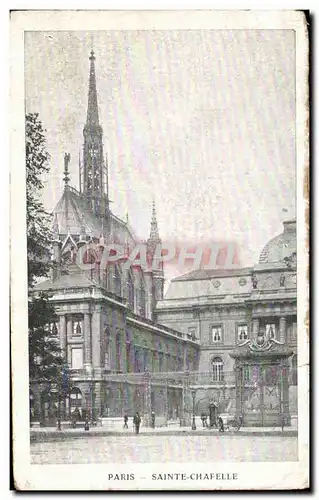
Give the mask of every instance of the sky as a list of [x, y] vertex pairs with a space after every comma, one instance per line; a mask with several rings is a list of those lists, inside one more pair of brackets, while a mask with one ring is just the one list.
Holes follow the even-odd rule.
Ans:
[[71, 185], [78, 189], [78, 156], [83, 146], [83, 127], [86, 119], [89, 70], [89, 52], [94, 46], [100, 123], [104, 134], [104, 149], [108, 155], [111, 210], [123, 219], [128, 212], [131, 225], [140, 238], [145, 239], [149, 236], [152, 202], [154, 197], [160, 234], [163, 241], [231, 241], [238, 245], [241, 266], [255, 265], [266, 242], [282, 230], [282, 221], [295, 216], [295, 43], [293, 30], [174, 30], [168, 31], [29, 32], [25, 34], [25, 84], [26, 112], [38, 112], [46, 130], [47, 145], [51, 158], [51, 170], [46, 180], [43, 201], [48, 210], [53, 210], [63, 192], [63, 153], [70, 152]]

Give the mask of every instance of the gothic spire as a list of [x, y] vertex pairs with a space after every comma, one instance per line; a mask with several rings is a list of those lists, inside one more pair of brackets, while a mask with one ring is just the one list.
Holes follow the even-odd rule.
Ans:
[[86, 124], [88, 126], [98, 126], [99, 124], [98, 102], [97, 101], [96, 77], [95, 74], [95, 58], [93, 48], [91, 51], [90, 59], [89, 57], [90, 63], [89, 88], [88, 99], [87, 119]]
[[160, 240], [159, 235], [157, 220], [156, 215], [155, 201], [153, 199], [152, 214], [151, 223], [150, 238], [148, 239], [155, 241]]
[[64, 158], [64, 176], [63, 180], [65, 184], [65, 188], [69, 187], [68, 186], [69, 180], [70, 180], [69, 175], [69, 169], [70, 155], [69, 153], [65, 153]]

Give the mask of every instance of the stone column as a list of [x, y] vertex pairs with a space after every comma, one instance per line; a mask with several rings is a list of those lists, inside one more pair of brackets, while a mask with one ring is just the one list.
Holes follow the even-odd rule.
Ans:
[[130, 354], [129, 359], [130, 368], [130, 372], [135, 372], [135, 357], [134, 346], [131, 341], [130, 345], [130, 349], [129, 350]]
[[257, 336], [258, 336], [259, 328], [259, 320], [258, 318], [254, 318], [253, 320], [252, 318], [252, 339], [256, 340]]
[[62, 353], [62, 355], [66, 358], [67, 358], [67, 354], [66, 350], [67, 342], [66, 322], [66, 317], [65, 315], [61, 315], [59, 319], [60, 333], [60, 346]]
[[289, 405], [289, 364], [287, 360], [283, 360], [281, 364], [281, 412], [285, 419], [286, 426], [291, 426], [291, 419]]
[[92, 351], [92, 363], [94, 368], [99, 368], [101, 365], [101, 306], [96, 306], [94, 311], [92, 315], [92, 329], [91, 333]]
[[71, 316], [67, 316], [67, 342], [68, 344], [72, 336], [73, 321]]
[[123, 373], [126, 372], [126, 339], [124, 334], [122, 332], [120, 339], [121, 339], [120, 346], [120, 368]]
[[84, 317], [84, 366], [88, 366], [90, 367], [92, 366], [91, 345], [91, 321], [90, 314], [85, 312]]
[[95, 420], [102, 415], [102, 385], [100, 382], [96, 382], [94, 385], [94, 402], [93, 400], [94, 406], [94, 410]]
[[149, 272], [144, 274], [145, 280], [145, 296], [146, 302], [145, 307], [146, 311], [145, 312], [146, 318], [151, 319], [152, 319], [153, 302], [152, 287], [152, 276]]
[[235, 387], [236, 407], [236, 414], [241, 416], [242, 412], [242, 393], [243, 389], [242, 384], [242, 366], [241, 368], [240, 363], [236, 358], [234, 370], [235, 374]]
[[286, 343], [286, 318], [284, 317], [280, 317], [279, 322], [279, 338], [280, 342], [285, 343]]
[[111, 369], [110, 364], [110, 340], [109, 335], [104, 332], [105, 337], [106, 336], [104, 340], [104, 351], [105, 349], [104, 356], [104, 367], [106, 370], [110, 370]]
[[67, 316], [66, 319], [66, 354], [68, 362], [72, 367], [72, 350], [70, 344], [71, 339], [72, 335], [72, 331], [73, 323], [72, 318], [71, 316]]
[[189, 365], [188, 350], [188, 346], [185, 346], [184, 351], [184, 357], [183, 355], [184, 359], [183, 361], [184, 365], [184, 371], [189, 371]]
[[150, 376], [149, 372], [145, 372], [144, 375], [144, 426], [149, 428], [150, 424], [151, 404], [151, 387]]

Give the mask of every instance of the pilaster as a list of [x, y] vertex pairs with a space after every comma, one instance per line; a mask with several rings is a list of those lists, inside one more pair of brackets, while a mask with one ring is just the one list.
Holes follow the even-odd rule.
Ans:
[[90, 367], [92, 366], [91, 343], [91, 318], [89, 313], [84, 313], [84, 366]]

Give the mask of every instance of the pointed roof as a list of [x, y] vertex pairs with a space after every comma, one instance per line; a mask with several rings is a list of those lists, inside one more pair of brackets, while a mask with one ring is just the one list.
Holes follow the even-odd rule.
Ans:
[[157, 241], [160, 240], [158, 227], [156, 215], [155, 201], [153, 199], [152, 214], [151, 223], [150, 236], [149, 240]]
[[90, 237], [99, 239], [102, 233], [109, 237], [113, 238], [117, 243], [128, 241], [134, 244], [135, 236], [131, 228], [123, 221], [110, 212], [108, 218], [105, 222], [95, 215], [86, 197], [70, 186], [65, 189], [61, 198], [53, 212], [54, 217], [53, 221], [55, 232], [61, 235], [66, 235], [70, 234], [79, 236], [85, 234]]
[[88, 102], [87, 117], [86, 126], [99, 126], [99, 114], [98, 110], [97, 91], [96, 84], [95, 65], [94, 61], [95, 61], [94, 51], [92, 50], [89, 60], [90, 60], [89, 88], [88, 97]]

